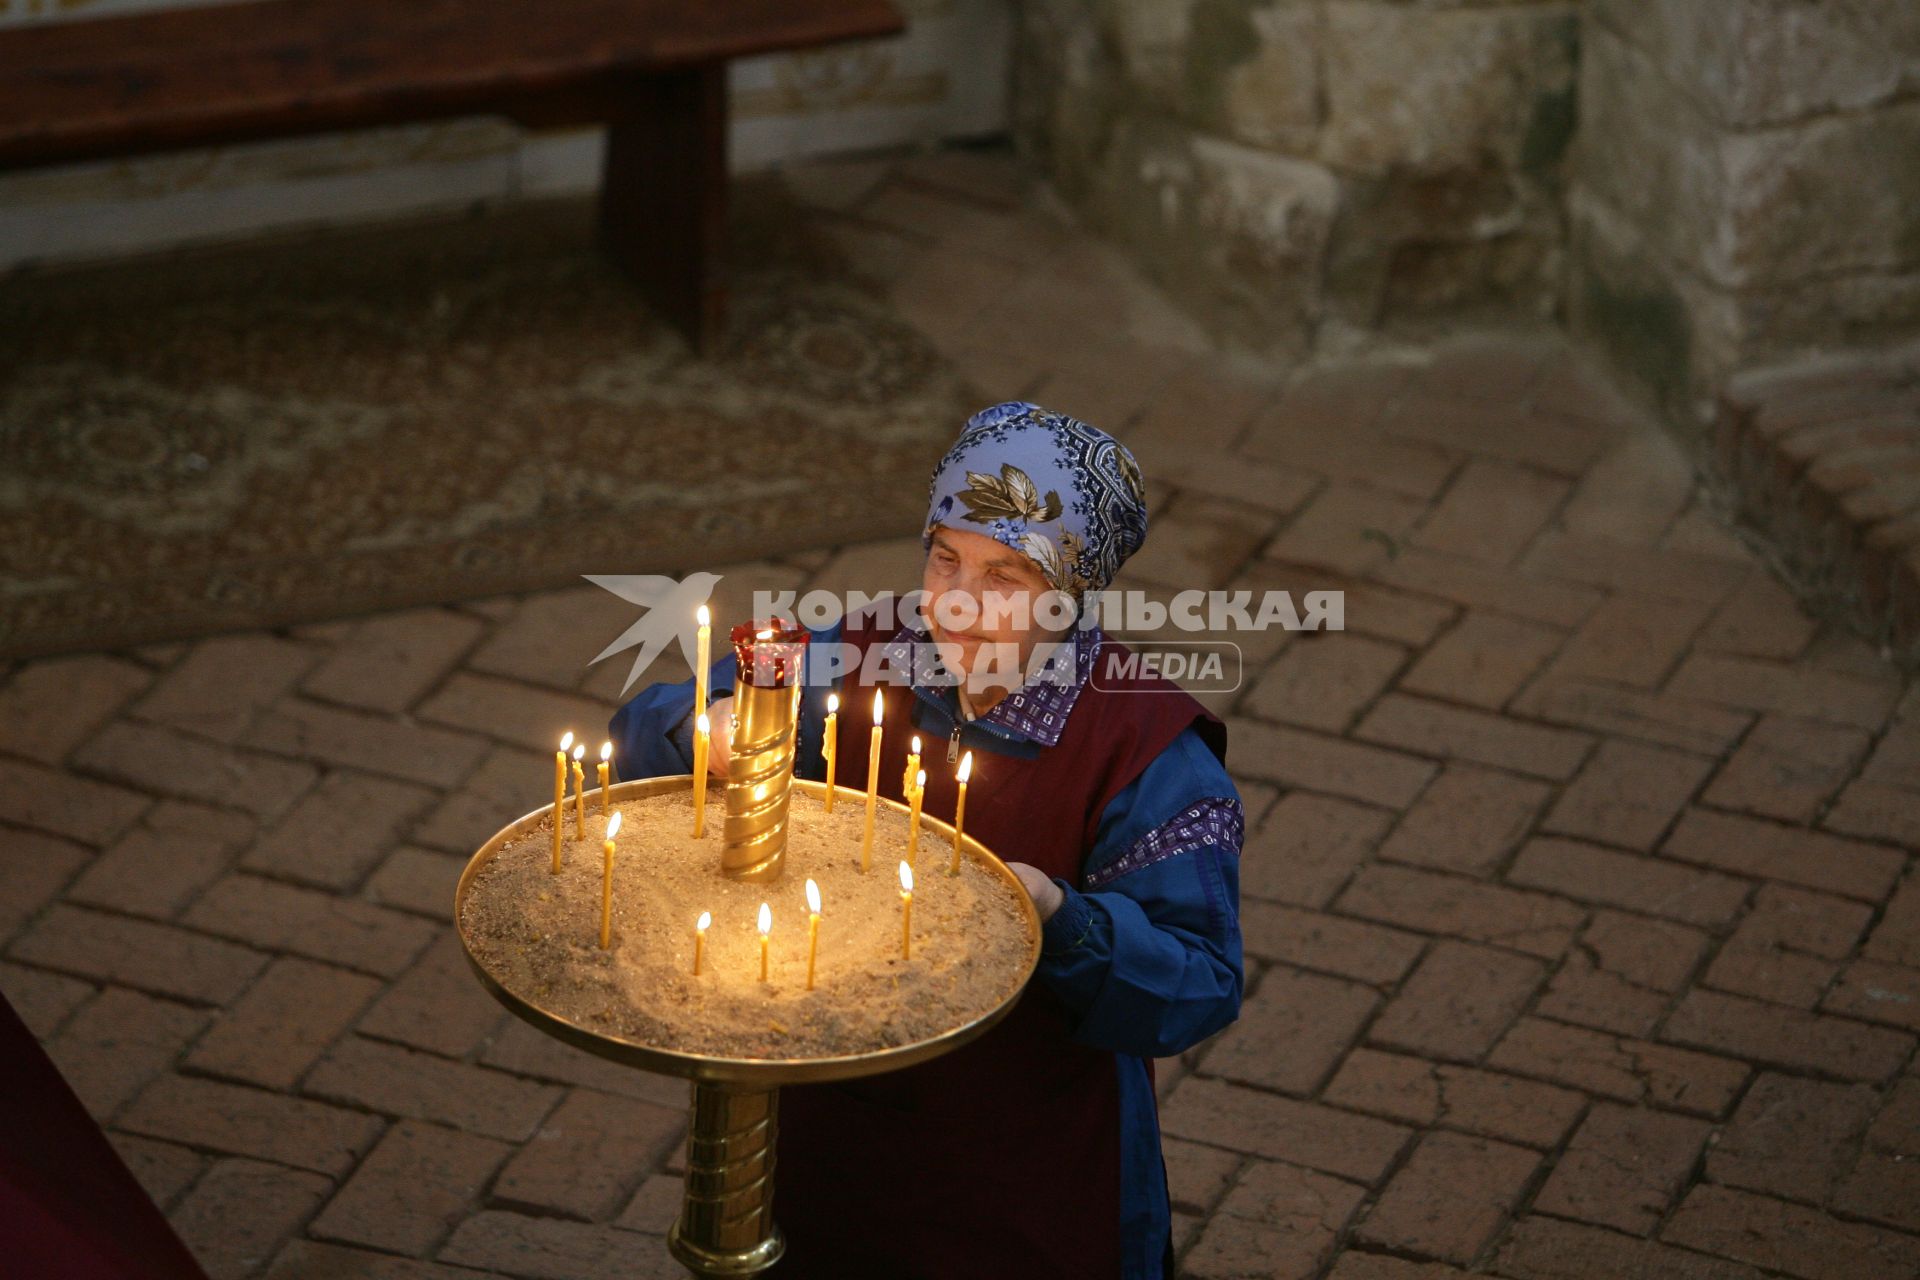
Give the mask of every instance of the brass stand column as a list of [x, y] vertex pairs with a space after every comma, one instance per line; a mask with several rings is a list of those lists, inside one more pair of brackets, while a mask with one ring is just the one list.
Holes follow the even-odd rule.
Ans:
[[742, 624], [731, 633], [738, 664], [724, 826], [723, 873], [732, 879], [760, 882], [777, 880], [782, 873], [787, 834], [787, 814], [795, 752], [800, 680], [808, 636], [804, 630], [777, 618], [770, 622]]
[[735, 1277], [755, 1275], [773, 1265], [784, 1252], [784, 1241], [773, 1219], [772, 1198], [779, 1090], [740, 1088], [696, 1082], [693, 1087], [692, 1120], [689, 1132], [683, 1208], [668, 1237], [669, 1251], [699, 1277]]

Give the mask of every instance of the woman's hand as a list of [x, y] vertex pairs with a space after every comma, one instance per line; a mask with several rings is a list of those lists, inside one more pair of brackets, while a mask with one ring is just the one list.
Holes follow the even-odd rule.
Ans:
[[707, 712], [710, 726], [708, 769], [711, 776], [723, 779], [727, 778], [731, 753], [732, 705], [734, 700], [731, 694], [709, 701]]
[[1048, 876], [1037, 868], [1021, 862], [1007, 862], [1008, 868], [1014, 872], [1033, 900], [1042, 922], [1048, 921], [1064, 902], [1064, 894], [1060, 887]]

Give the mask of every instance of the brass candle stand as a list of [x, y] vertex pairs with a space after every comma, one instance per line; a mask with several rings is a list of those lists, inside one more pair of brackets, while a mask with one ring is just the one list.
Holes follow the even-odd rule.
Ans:
[[797, 745], [796, 721], [808, 632], [779, 619], [765, 624], [743, 623], [732, 631], [737, 667], [728, 779], [725, 791], [723, 872], [732, 879], [768, 883], [782, 876], [792, 769]]
[[[522, 817], [493, 835], [471, 858], [456, 889], [454, 916], [470, 963], [483, 986], [516, 1015], [545, 1034], [614, 1062], [691, 1081], [691, 1109], [682, 1210], [668, 1237], [668, 1250], [696, 1277], [753, 1276], [775, 1265], [785, 1245], [774, 1218], [774, 1159], [780, 1085], [847, 1079], [892, 1071], [937, 1058], [984, 1034], [1012, 1008], [1038, 960], [1042, 934], [1037, 913], [1017, 877], [989, 850], [970, 835], [962, 835], [962, 852], [1006, 881], [1027, 919], [1028, 950], [1021, 967], [1022, 980], [999, 1005], [978, 1017], [916, 1042], [833, 1057], [733, 1058], [681, 1051], [671, 1045], [640, 1043], [576, 1023], [503, 986], [477, 959], [463, 910], [477, 873], [506, 845], [543, 827], [553, 813], [551, 804]], [[609, 797], [615, 803], [692, 789], [691, 774], [615, 783]], [[923, 838], [935, 849], [949, 846], [953, 826], [923, 813]], [[827, 788], [824, 783], [792, 779], [791, 795], [823, 803]], [[839, 786], [837, 803], [864, 803], [864, 791]], [[906, 813], [906, 806], [884, 798], [879, 802]]]

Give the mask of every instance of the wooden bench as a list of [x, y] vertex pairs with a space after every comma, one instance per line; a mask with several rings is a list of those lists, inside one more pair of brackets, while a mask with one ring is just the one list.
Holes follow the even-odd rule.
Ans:
[[597, 222], [602, 245], [700, 350], [712, 351], [724, 325], [727, 168], [726, 64], [733, 58], [899, 33], [905, 22], [886, 0], [317, 0], [253, 0], [0, 29], [0, 168], [43, 166], [277, 137], [474, 114], [500, 114], [531, 127], [608, 124]]

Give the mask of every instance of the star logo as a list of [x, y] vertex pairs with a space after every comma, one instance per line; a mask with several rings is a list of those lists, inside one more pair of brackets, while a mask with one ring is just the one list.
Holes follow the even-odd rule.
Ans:
[[624, 695], [665, 648], [677, 638], [688, 667], [695, 665], [697, 636], [696, 610], [708, 600], [722, 575], [697, 571], [678, 581], [664, 575], [583, 575], [586, 579], [647, 611], [591, 661], [596, 663], [627, 648], [638, 647], [632, 667], [620, 694]]

